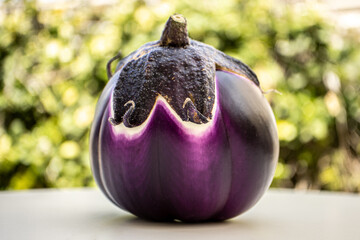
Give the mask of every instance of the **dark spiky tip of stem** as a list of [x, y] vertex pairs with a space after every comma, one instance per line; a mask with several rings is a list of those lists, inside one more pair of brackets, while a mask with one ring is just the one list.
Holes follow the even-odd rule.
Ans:
[[161, 37], [160, 40], [160, 45], [163, 46], [180, 47], [184, 47], [188, 46], [190, 42], [189, 39], [187, 29], [187, 22], [185, 18], [180, 14], [175, 14], [171, 16], [170, 16], [166, 24]]

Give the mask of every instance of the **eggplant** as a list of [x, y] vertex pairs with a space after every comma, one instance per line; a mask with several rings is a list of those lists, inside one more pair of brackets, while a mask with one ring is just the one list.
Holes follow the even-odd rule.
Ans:
[[271, 183], [279, 154], [279, 144], [275, 119], [270, 106], [263, 94], [256, 74], [245, 64], [210, 46], [188, 38], [186, 19], [180, 13], [169, 17], [159, 41], [147, 43], [120, 61], [113, 75], [110, 70], [111, 63], [116, 57], [110, 60], [108, 66], [109, 80], [98, 101], [90, 135], [90, 154], [92, 171], [97, 184], [106, 197], [117, 206], [141, 218], [157, 221], [171, 221], [178, 220], [186, 222], [220, 221], [232, 218], [248, 210], [260, 199]]

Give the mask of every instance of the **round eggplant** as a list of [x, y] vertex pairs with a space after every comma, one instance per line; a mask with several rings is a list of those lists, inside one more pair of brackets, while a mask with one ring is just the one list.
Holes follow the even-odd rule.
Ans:
[[111, 202], [119, 207], [139, 217], [157, 221], [168, 221], [179, 220], [187, 222], [212, 221], [220, 221], [235, 217], [252, 207], [261, 197], [270, 185], [276, 165], [279, 152], [279, 144], [275, 119], [270, 106], [264, 96], [255, 73], [245, 64], [208, 45], [188, 38], [186, 18], [177, 14], [170, 17], [166, 24], [160, 40], [146, 44], [120, 61], [113, 75], [110, 70], [111, 63], [116, 57], [110, 60], [108, 67], [109, 81], [99, 98], [90, 136], [90, 151], [92, 171], [98, 186]]

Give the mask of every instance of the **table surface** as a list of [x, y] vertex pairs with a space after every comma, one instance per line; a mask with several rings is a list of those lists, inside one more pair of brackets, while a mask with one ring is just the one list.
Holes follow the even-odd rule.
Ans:
[[278, 240], [289, 239], [317, 239], [356, 240], [360, 239], [360, 195], [340, 193], [318, 192], [299, 192], [291, 190], [270, 189], [259, 202], [252, 209], [236, 218], [223, 222], [217, 223], [187, 224], [178, 222], [170, 223], [164, 223], [150, 222], [139, 219], [119, 209], [113, 205], [96, 189], [68, 189], [64, 190], [40, 190], [0, 192], [0, 236], [1, 240], [16, 239], [74, 239], [78, 240], [105, 239], [233, 239], [274, 239]]

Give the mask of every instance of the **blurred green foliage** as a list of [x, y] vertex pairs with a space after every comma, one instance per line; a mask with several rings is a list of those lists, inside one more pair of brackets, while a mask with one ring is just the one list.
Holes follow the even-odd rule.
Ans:
[[188, 28], [191, 38], [207, 43], [250, 65], [258, 74], [263, 90], [276, 89], [283, 94], [270, 93], [266, 95], [272, 106], [276, 116], [281, 144], [279, 163], [272, 186], [350, 191], [360, 192], [360, 61], [359, 34], [332, 26], [315, 5], [301, 4], [290, 6], [263, 0], [209, 0], [205, 1], [135, 0], [120, 1], [109, 5], [87, 5], [87, 1], [61, 1], [62, 5], [57, 7], [56, 1], [24, 1], [1, 1], [0, 6], [0, 189], [24, 189], [28, 188], [93, 186], [94, 182], [90, 172], [88, 147], [90, 127], [97, 98], [107, 81], [105, 66], [108, 60], [121, 50], [125, 56], [147, 42], [159, 39], [165, 21], [173, 12], [182, 13], [188, 20]]

